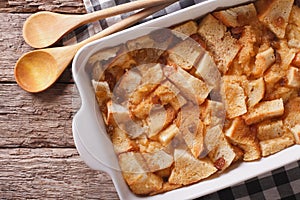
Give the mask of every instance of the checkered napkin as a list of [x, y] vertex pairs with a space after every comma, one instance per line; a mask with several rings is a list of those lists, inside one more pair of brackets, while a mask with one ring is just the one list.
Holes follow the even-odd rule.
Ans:
[[[233, 199], [244, 200], [252, 199], [259, 200], [273, 200], [277, 199], [296, 200], [300, 200], [300, 161], [298, 161], [265, 174], [246, 181], [234, 186], [226, 188], [217, 192], [216, 192], [197, 199], [202, 200], [229, 200]], [[77, 29], [64, 38], [63, 39], [64, 46], [66, 45], [79, 42], [123, 19], [132, 14], [133, 12], [108, 18], [83, 26]], [[86, 8], [87, 12], [92, 12], [128, 2], [134, 0], [83, 0]], [[175, 3], [145, 19], [141, 23], [167, 14], [204, 1], [205, 0], [181, 0]]]

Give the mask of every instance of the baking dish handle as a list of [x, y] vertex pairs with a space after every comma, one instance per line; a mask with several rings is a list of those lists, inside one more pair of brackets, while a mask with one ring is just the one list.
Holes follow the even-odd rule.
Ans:
[[[85, 115], [78, 111], [78, 113], [74, 116], [72, 128], [74, 141], [78, 152], [79, 152], [80, 156], [83, 160], [89, 167], [93, 169], [107, 172], [109, 175], [112, 170], [119, 170], [118, 162], [115, 154], [111, 147], [105, 146], [110, 144], [110, 140], [103, 134], [94, 131], [98, 129], [91, 127], [95, 125], [92, 120], [85, 118], [89, 115]], [[103, 141], [99, 143], [99, 140]]]

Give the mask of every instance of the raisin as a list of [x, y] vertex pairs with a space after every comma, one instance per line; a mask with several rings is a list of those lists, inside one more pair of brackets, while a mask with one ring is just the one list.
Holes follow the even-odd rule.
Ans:
[[222, 157], [218, 159], [214, 162], [214, 166], [219, 170], [222, 170], [225, 165], [226, 162], [224, 158]]

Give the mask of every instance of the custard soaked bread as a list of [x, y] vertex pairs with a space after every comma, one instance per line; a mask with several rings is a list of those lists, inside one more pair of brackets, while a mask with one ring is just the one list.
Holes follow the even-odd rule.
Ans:
[[91, 57], [89, 62], [93, 67], [91, 76], [97, 100], [110, 138], [115, 149], [124, 178], [131, 190], [137, 195], [153, 195], [196, 183], [224, 170], [230, 173], [230, 168], [234, 163], [254, 161], [273, 154], [300, 142], [300, 25], [300, 9], [290, 0], [260, 0], [253, 3], [216, 11], [196, 20], [188, 21], [165, 30], [152, 32], [148, 35], [131, 40], [125, 44], [102, 50]]

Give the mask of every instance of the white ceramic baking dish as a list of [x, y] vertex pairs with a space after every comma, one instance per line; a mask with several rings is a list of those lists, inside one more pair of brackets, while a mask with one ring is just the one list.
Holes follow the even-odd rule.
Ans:
[[72, 70], [74, 79], [81, 97], [82, 103], [81, 107], [73, 119], [73, 135], [78, 152], [87, 165], [94, 169], [107, 172], [111, 177], [118, 193], [120, 199], [135, 200], [140, 200], [145, 199], [150, 200], [167, 199], [190, 199], [205, 195], [236, 184], [300, 159], [300, 145], [296, 145], [292, 147], [273, 155], [255, 162], [242, 163], [231, 167], [227, 172], [192, 185], [154, 196], [144, 197], [137, 196], [132, 193], [125, 182], [119, 169], [117, 158], [114, 152], [112, 144], [106, 132], [105, 126], [96, 101], [94, 91], [91, 84], [87, 62], [90, 56], [102, 49], [108, 47], [112, 47], [124, 43], [128, 40], [147, 34], [155, 27], [159, 28], [164, 27], [168, 27], [192, 19], [198, 18], [216, 9], [234, 6], [243, 3], [250, 2], [245, 0], [210, 0], [151, 21], [120, 32], [91, 43], [82, 48], [75, 56]]

